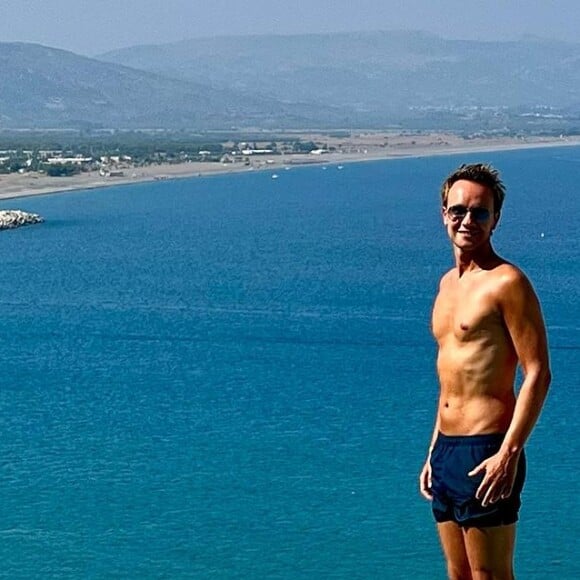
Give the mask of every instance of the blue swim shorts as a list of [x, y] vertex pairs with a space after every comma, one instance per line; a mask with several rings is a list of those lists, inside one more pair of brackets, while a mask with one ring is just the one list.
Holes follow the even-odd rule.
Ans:
[[518, 520], [518, 514], [521, 503], [520, 496], [525, 479], [526, 465], [524, 451], [520, 455], [515, 483], [511, 494], [508, 498], [483, 507], [480, 500], [475, 498], [475, 494], [484, 476], [484, 472], [472, 477], [466, 475], [484, 460], [496, 453], [500, 449], [505, 434], [492, 434], [469, 436], [449, 436], [439, 433], [431, 455], [432, 481], [431, 489], [433, 496], [432, 507], [435, 520], [439, 523], [453, 521], [463, 527], [490, 527], [513, 524]]

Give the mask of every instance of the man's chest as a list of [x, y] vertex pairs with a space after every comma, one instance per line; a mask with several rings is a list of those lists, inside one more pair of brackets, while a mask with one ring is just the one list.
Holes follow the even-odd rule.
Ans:
[[455, 283], [447, 285], [441, 289], [435, 301], [432, 319], [432, 329], [435, 337], [440, 343], [447, 338], [452, 337], [459, 341], [468, 341], [496, 331], [501, 324], [501, 314], [497, 300], [491, 289], [484, 284], [480, 285]]

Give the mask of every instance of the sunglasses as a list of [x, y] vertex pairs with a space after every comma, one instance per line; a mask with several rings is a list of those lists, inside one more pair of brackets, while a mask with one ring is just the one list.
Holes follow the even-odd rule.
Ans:
[[467, 213], [470, 213], [472, 219], [477, 223], [485, 223], [490, 219], [491, 215], [490, 211], [486, 208], [482, 207], [472, 207], [470, 208], [464, 205], [458, 204], [449, 207], [445, 210], [448, 216], [454, 221], [461, 221], [466, 217]]

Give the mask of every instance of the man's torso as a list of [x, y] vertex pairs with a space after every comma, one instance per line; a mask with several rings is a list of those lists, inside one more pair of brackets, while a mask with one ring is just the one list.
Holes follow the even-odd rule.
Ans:
[[441, 388], [439, 406], [440, 430], [449, 435], [464, 435], [505, 432], [511, 419], [515, 402], [513, 387], [517, 358], [503, 319], [499, 298], [505, 272], [514, 266], [502, 263], [491, 269], [467, 272], [460, 278], [456, 270], [451, 271], [443, 277], [433, 311], [432, 328], [439, 347], [437, 367]]

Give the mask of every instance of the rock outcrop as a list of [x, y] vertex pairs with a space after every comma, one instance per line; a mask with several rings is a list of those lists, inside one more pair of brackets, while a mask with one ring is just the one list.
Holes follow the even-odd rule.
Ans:
[[45, 220], [40, 215], [19, 210], [0, 210], [0, 230], [17, 228], [22, 226], [40, 223]]

